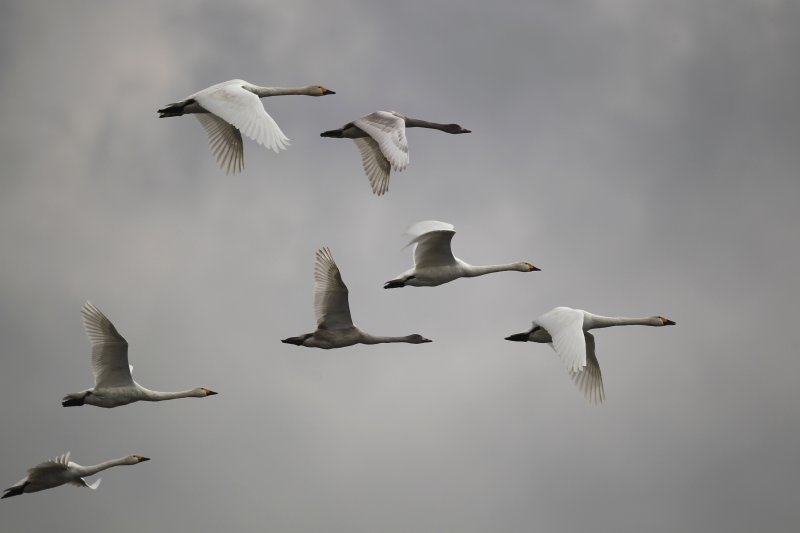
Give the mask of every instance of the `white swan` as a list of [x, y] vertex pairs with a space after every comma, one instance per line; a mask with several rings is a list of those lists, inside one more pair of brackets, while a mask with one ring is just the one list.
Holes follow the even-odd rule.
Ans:
[[453, 224], [431, 220], [419, 222], [411, 226], [406, 233], [413, 237], [407, 246], [415, 245], [414, 252], [414, 267], [384, 284], [386, 289], [408, 286], [437, 286], [462, 277], [473, 277], [500, 271], [515, 271], [528, 272], [541, 270], [530, 263], [524, 262], [484, 266], [473, 266], [454, 256], [451, 250], [451, 241], [455, 233]]
[[225, 170], [226, 174], [239, 172], [244, 169], [242, 133], [258, 143], [276, 152], [287, 148], [289, 140], [263, 106], [259, 98], [283, 95], [297, 95], [320, 96], [336, 93], [320, 85], [290, 88], [270, 87], [261, 87], [239, 79], [235, 79], [217, 84], [195, 93], [181, 101], [169, 104], [158, 110], [159, 118], [194, 114], [207, 133], [211, 149], [221, 167]]
[[605, 398], [601, 372], [595, 353], [595, 340], [589, 330], [624, 325], [641, 325], [658, 327], [676, 324], [662, 315], [639, 318], [609, 317], [593, 314], [583, 310], [561, 307], [556, 307], [534, 320], [532, 328], [526, 332], [511, 335], [505, 338], [510, 341], [549, 343], [565, 364], [571, 377], [590, 403], [600, 404]]
[[116, 407], [138, 401], [158, 401], [190, 397], [204, 397], [218, 394], [204, 387], [178, 392], [159, 392], [146, 389], [134, 381], [131, 375], [132, 367], [128, 362], [128, 344], [105, 315], [90, 302], [86, 302], [81, 311], [86, 331], [92, 346], [92, 368], [95, 380], [95, 388], [66, 395], [61, 402], [64, 407], [88, 404], [108, 408]]
[[70, 453], [68, 452], [52, 460], [46, 461], [28, 470], [27, 476], [11, 487], [6, 489], [1, 499], [19, 495], [26, 493], [31, 493], [56, 487], [68, 483], [76, 486], [89, 488], [94, 490], [100, 485], [100, 478], [89, 484], [84, 478], [115, 466], [137, 464], [150, 459], [136, 454], [108, 461], [95, 465], [85, 466], [69, 461]]
[[328, 247], [317, 251], [314, 272], [315, 284], [314, 305], [317, 328], [315, 332], [281, 340], [282, 342], [294, 345], [327, 349], [344, 347], [356, 344], [371, 344], [405, 342], [415, 344], [433, 342], [417, 334], [400, 337], [392, 337], [374, 336], [364, 332], [353, 325], [348, 302], [348, 290], [342, 279], [340, 272]]
[[410, 118], [396, 112], [377, 111], [347, 124], [341, 128], [320, 133], [321, 137], [344, 138], [353, 139], [361, 155], [363, 167], [374, 193], [380, 196], [388, 191], [389, 185], [390, 170], [402, 171], [409, 165], [409, 156], [405, 129], [412, 127], [435, 129], [452, 134], [472, 133], [457, 124], [441, 124]]

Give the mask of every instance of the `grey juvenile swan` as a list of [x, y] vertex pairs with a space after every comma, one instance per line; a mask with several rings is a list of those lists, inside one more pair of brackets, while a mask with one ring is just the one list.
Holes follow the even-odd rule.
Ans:
[[88, 404], [106, 408], [111, 408], [139, 401], [158, 401], [190, 397], [205, 397], [218, 394], [204, 387], [178, 392], [160, 392], [146, 389], [134, 381], [131, 374], [132, 368], [128, 361], [128, 344], [105, 315], [90, 302], [86, 302], [81, 311], [86, 331], [92, 346], [92, 368], [95, 380], [95, 388], [66, 395], [61, 402], [64, 407]]
[[561, 307], [556, 307], [535, 319], [530, 330], [505, 337], [509, 341], [549, 343], [565, 364], [571, 377], [590, 403], [597, 404], [604, 402], [605, 396], [600, 368], [595, 353], [595, 340], [589, 330], [624, 325], [641, 325], [658, 327], [672, 325], [676, 323], [663, 316], [654, 316], [638, 318], [610, 317], [593, 314], [583, 310]]
[[240, 172], [244, 169], [242, 133], [256, 142], [277, 153], [288, 146], [289, 140], [262, 105], [259, 98], [284, 95], [296, 95], [321, 96], [336, 93], [320, 85], [313, 85], [301, 87], [261, 87], [239, 79], [235, 79], [214, 85], [193, 94], [181, 101], [169, 104], [158, 110], [160, 118], [194, 114], [207, 133], [211, 149], [220, 165], [226, 174]]
[[108, 461], [95, 465], [85, 466], [69, 461], [70, 453], [68, 452], [54, 459], [43, 462], [28, 470], [27, 476], [11, 487], [7, 488], [0, 499], [45, 490], [69, 483], [76, 486], [89, 488], [93, 490], [99, 486], [101, 478], [89, 484], [84, 478], [98, 473], [111, 467], [123, 465], [132, 465], [149, 460], [149, 458], [136, 454]]
[[400, 337], [373, 336], [354, 326], [351, 318], [348, 300], [348, 290], [342, 279], [340, 272], [328, 247], [316, 251], [314, 275], [315, 280], [314, 307], [317, 324], [317, 328], [314, 332], [281, 340], [282, 342], [294, 345], [327, 349], [344, 347], [356, 344], [372, 344], [401, 342], [416, 344], [433, 342], [417, 334]]
[[380, 196], [388, 191], [389, 185], [390, 170], [403, 171], [409, 164], [408, 146], [405, 132], [406, 128], [416, 127], [440, 130], [452, 134], [472, 133], [457, 124], [442, 124], [411, 118], [396, 112], [377, 111], [353, 121], [338, 129], [326, 131], [320, 134], [322, 137], [347, 138], [354, 140], [362, 159], [362, 165], [371, 185], [373, 193]]

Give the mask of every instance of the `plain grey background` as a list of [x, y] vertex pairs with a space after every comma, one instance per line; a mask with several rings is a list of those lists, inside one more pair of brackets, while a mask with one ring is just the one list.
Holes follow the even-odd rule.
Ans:
[[[11, 532], [271, 531], [282, 532], [557, 532], [796, 531], [800, 522], [800, 365], [796, 332], [800, 169], [800, 4], [790, 0], [403, 1], [45, 2], [24, 0], [0, 4], [0, 425], [2, 432], [0, 479], [8, 487], [38, 462], [70, 450], [75, 461], [88, 464], [136, 452], [153, 461], [107, 471], [98, 492], [65, 487], [1, 502], [0, 530]], [[294, 143], [278, 156], [246, 140], [244, 173], [225, 177], [208, 149], [206, 136], [194, 118], [157, 119], [156, 108], [231, 77], [271, 86], [323, 84], [336, 96], [265, 98], [264, 106]], [[596, 333], [608, 400], [601, 408], [588, 406], [549, 347], [502, 340], [557, 304], [610, 315], [666, 315], [678, 323], [672, 328], [619, 328]], [[130, 343], [135, 379], [154, 390], [212, 387], [219, 396], [113, 408], [61, 408], [61, 396], [90, 387], [89, 347], [78, 310], [87, 299], [100, 306]], [[454, 136], [423, 130], [409, 131], [411, 166], [393, 177], [388, 196], [373, 197], [353, 143], [318, 135], [378, 108], [467, 127], [473, 134]], [[348, 285], [354, 322], [375, 335], [424, 334], [433, 344], [365, 346], [329, 351], [296, 348], [278, 340], [312, 330], [313, 255], [329, 245]], [[530, 260], [543, 272], [497, 274], [436, 287], [384, 291], [381, 284], [412, 265], [403, 229], [426, 218], [455, 224], [454, 253], [475, 264]]]

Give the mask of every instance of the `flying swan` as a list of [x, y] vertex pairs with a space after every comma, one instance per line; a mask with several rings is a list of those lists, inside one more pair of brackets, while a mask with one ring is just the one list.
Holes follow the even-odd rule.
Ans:
[[135, 382], [131, 375], [132, 367], [128, 362], [128, 344], [105, 315], [90, 302], [86, 302], [81, 311], [86, 331], [92, 347], [92, 368], [95, 380], [95, 388], [66, 395], [62, 401], [62, 406], [80, 406], [87, 404], [107, 408], [111, 408], [139, 401], [158, 401], [190, 397], [204, 397], [218, 394], [204, 387], [178, 392], [160, 392], [147, 389]]
[[406, 128], [417, 127], [440, 130], [452, 134], [472, 133], [457, 124], [441, 124], [410, 118], [396, 112], [377, 111], [347, 124], [341, 128], [320, 133], [321, 137], [348, 138], [354, 140], [362, 159], [362, 165], [371, 185], [373, 193], [380, 196], [388, 191], [389, 185], [390, 170], [403, 171], [409, 164], [408, 146], [405, 132]]
[[84, 478], [98, 473], [112, 467], [122, 465], [132, 465], [149, 460], [149, 458], [136, 454], [104, 462], [96, 465], [82, 466], [74, 462], [69, 461], [70, 451], [54, 459], [43, 462], [28, 470], [27, 476], [11, 487], [5, 489], [2, 499], [23, 494], [36, 492], [52, 488], [69, 483], [76, 486], [89, 488], [95, 490], [100, 485], [100, 478], [89, 484]]
[[281, 150], [287, 148], [290, 141], [262, 105], [259, 98], [284, 95], [296, 95], [319, 96], [337, 93], [319, 85], [286, 88], [276, 87], [261, 87], [239, 79], [235, 79], [214, 85], [193, 94], [181, 101], [169, 104], [158, 110], [161, 118], [194, 114], [207, 133], [210, 147], [222, 169], [228, 174], [242, 171], [244, 167], [242, 134], [277, 153]]
[[640, 318], [610, 317], [593, 314], [583, 310], [561, 307], [557, 307], [534, 319], [532, 328], [526, 332], [514, 334], [505, 338], [510, 341], [549, 343], [564, 363], [573, 381], [591, 404], [598, 404], [604, 402], [605, 396], [600, 368], [595, 353], [595, 339], [589, 330], [624, 325], [641, 325], [658, 327], [676, 324], [663, 316], [653, 316]]
[[315, 332], [281, 340], [282, 342], [294, 345], [327, 349], [344, 347], [356, 344], [373, 344], [402, 342], [416, 344], [433, 342], [417, 334], [400, 337], [374, 336], [364, 332], [353, 325], [348, 302], [348, 290], [342, 279], [340, 272], [329, 249], [325, 247], [316, 252], [314, 275], [315, 280], [314, 305], [317, 328]]
[[541, 270], [528, 262], [521, 262], [484, 266], [473, 266], [454, 256], [451, 250], [451, 241], [455, 233], [454, 226], [448, 223], [430, 220], [419, 222], [411, 226], [406, 233], [413, 238], [407, 246], [415, 245], [413, 258], [415, 266], [384, 284], [384, 289], [397, 288], [407, 286], [437, 286], [462, 277], [473, 277], [501, 271], [517, 271], [526, 272]]

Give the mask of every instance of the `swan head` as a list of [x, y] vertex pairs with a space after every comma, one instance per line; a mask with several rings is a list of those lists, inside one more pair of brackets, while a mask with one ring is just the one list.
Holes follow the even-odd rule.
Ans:
[[126, 459], [126, 464], [137, 464], [141, 462], [149, 461], [150, 459], [141, 455], [137, 454], [129, 455]]
[[421, 335], [417, 334], [412, 334], [407, 337], [408, 342], [414, 344], [429, 343], [433, 341], [431, 340], [426, 338]]
[[673, 321], [663, 316], [657, 316], [659, 317], [655, 317], [658, 319], [659, 323], [658, 325], [663, 326], [673, 325], [677, 324]]
[[518, 264], [518, 266], [519, 270], [525, 272], [540, 271], [542, 270], [536, 267], [532, 264], [528, 262], [522, 262]]
[[462, 134], [471, 133], [471, 130], [466, 129], [458, 124], [447, 124], [442, 130], [446, 132], [452, 134]]
[[203, 397], [210, 396], [218, 394], [218, 393], [209, 389], [205, 387], [199, 387], [193, 391], [197, 397]]
[[323, 86], [319, 85], [308, 86], [309, 92], [312, 96], [321, 96], [325, 95], [336, 94], [335, 92]]

